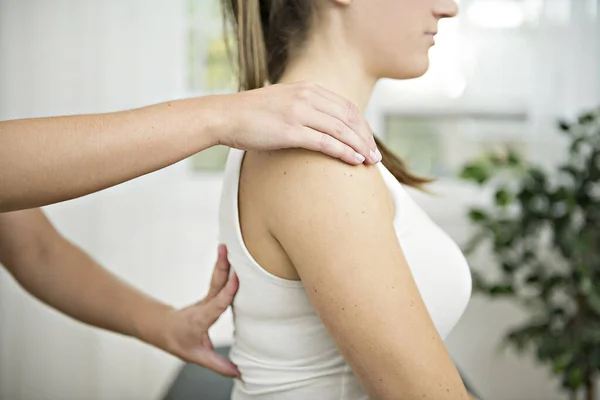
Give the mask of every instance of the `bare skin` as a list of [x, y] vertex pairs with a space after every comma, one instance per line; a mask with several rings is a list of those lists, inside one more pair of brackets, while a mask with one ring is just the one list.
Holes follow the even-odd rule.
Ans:
[[79, 321], [93, 326], [136, 338], [185, 360], [205, 367], [225, 376], [240, 377], [240, 373], [235, 365], [215, 352], [207, 331], [232, 302], [238, 287], [238, 280], [235, 274], [229, 276], [229, 266], [225, 247], [221, 245], [207, 296], [199, 302], [179, 310], [146, 295], [120, 280], [102, 267], [80, 249], [59, 234], [39, 208], [0, 214], [0, 261], [24, 289], [44, 303]]
[[38, 207], [86, 195], [124, 182], [171, 165], [207, 148], [220, 144], [246, 150], [269, 150], [298, 147], [321, 152], [351, 164], [374, 163], [380, 159], [369, 127], [354, 104], [327, 90], [307, 82], [276, 85], [244, 93], [179, 100], [126, 111], [110, 113], [2, 121], [0, 129], [0, 212]]

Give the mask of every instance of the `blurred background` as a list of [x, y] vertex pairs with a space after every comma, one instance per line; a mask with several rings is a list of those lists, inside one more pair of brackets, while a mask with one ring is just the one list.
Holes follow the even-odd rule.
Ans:
[[[415, 171], [437, 177], [434, 196], [411, 191], [418, 203], [460, 244], [466, 243], [475, 229], [467, 216], [470, 207], [485, 191], [457, 177], [463, 165], [488, 150], [511, 148], [523, 159], [549, 169], [564, 160], [568, 145], [557, 129], [557, 118], [571, 118], [600, 105], [600, 0], [460, 0], [460, 17], [442, 22], [435, 47], [431, 51], [431, 70], [423, 77], [409, 81], [380, 81], [366, 114], [375, 132], [408, 161]], [[218, 0], [0, 0], [0, 120], [18, 118], [115, 111], [178, 98], [233, 91], [222, 32]], [[44, 209], [59, 230], [114, 273], [148, 293], [175, 306], [185, 306], [204, 297], [217, 249], [217, 209], [226, 150], [217, 147], [156, 173], [106, 191]], [[45, 307], [25, 293], [5, 271], [0, 268], [0, 400], [95, 399], [162, 399], [183, 365], [181, 361], [135, 341], [76, 323]], [[454, 359], [484, 399], [552, 400], [568, 398], [547, 366], [538, 364], [533, 353], [518, 354], [513, 350], [500, 351], [499, 346], [507, 331], [530, 315], [510, 299], [474, 294], [467, 311], [447, 342]], [[211, 332], [216, 344], [229, 345], [232, 335], [231, 315], [225, 314]], [[490, 250], [473, 261], [481, 271], [493, 270], [494, 256]]]

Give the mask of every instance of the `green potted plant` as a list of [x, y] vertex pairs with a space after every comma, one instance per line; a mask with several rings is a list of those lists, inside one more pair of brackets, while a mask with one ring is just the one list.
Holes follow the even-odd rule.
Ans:
[[568, 140], [569, 150], [565, 161], [551, 171], [526, 162], [516, 152], [509, 149], [503, 154], [488, 154], [463, 166], [460, 177], [491, 190], [492, 195], [488, 206], [470, 208], [469, 219], [476, 230], [463, 250], [470, 256], [477, 250], [490, 249], [494, 259], [493, 266], [486, 265], [486, 274], [481, 274], [482, 268], [473, 268], [474, 292], [493, 297], [504, 297], [516, 302], [527, 310], [529, 317], [526, 322], [506, 333], [504, 343], [522, 353], [533, 354], [539, 363], [547, 365], [574, 400], [582, 390], [587, 400], [596, 400], [596, 385], [600, 370], [600, 109], [582, 114], [573, 122], [560, 121], [558, 125]]

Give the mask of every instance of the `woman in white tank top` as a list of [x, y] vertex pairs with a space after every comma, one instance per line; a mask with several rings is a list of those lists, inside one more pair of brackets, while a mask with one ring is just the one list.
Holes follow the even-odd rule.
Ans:
[[[470, 295], [471, 280], [467, 264], [457, 245], [413, 202], [405, 187], [422, 188], [429, 180], [411, 174], [400, 160], [379, 144], [384, 161], [376, 165], [349, 166], [314, 152], [299, 150], [260, 152], [231, 151], [227, 162], [220, 212], [220, 240], [227, 245], [230, 262], [241, 283], [233, 306], [235, 334], [231, 357], [241, 371], [243, 380], [235, 383], [232, 399], [307, 400], [410, 399], [466, 399], [468, 395], [442, 341], [464, 313]], [[409, 79], [422, 75], [428, 69], [428, 54], [439, 19], [456, 15], [456, 5], [450, 0], [222, 0], [232, 17], [238, 39], [240, 88], [253, 89], [269, 83], [313, 81], [365, 108], [374, 84], [381, 78]], [[337, 130], [342, 137], [353, 124], [358, 111], [350, 107], [327, 111], [347, 122]], [[305, 96], [326, 96], [308, 84]], [[323, 129], [334, 122], [322, 114]], [[309, 129], [296, 135], [311, 135]]]

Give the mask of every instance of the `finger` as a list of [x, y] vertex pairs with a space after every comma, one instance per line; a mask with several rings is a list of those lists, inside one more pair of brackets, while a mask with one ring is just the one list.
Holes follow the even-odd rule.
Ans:
[[218, 248], [218, 259], [216, 263], [214, 268], [213, 273], [211, 280], [209, 292], [205, 300], [209, 300], [215, 297], [223, 288], [227, 282], [229, 274], [230, 266], [227, 257], [227, 250], [225, 245], [221, 244]]
[[194, 362], [209, 369], [221, 375], [229, 377], [241, 379], [241, 374], [239, 370], [236, 365], [226, 358], [214, 351], [210, 351], [206, 352], [203, 352], [199, 358], [200, 359]]
[[370, 149], [369, 145], [345, 124], [340, 120], [326, 113], [315, 110], [309, 110], [305, 115], [310, 124], [308, 127], [312, 129], [329, 135], [351, 148], [366, 158], [370, 156]]
[[381, 155], [377, 149], [372, 130], [364, 117], [357, 107], [352, 102], [337, 94], [322, 87], [317, 85], [315, 91], [324, 98], [336, 105], [336, 110], [330, 109], [329, 111], [325, 110], [319, 110], [328, 113], [344, 122], [366, 142], [369, 147], [369, 154], [362, 154], [373, 162], [377, 162], [381, 160]]
[[318, 151], [335, 158], [337, 158], [349, 164], [356, 165], [361, 164], [365, 161], [365, 157], [353, 150], [354, 149], [329, 135], [306, 127], [299, 128], [299, 133], [293, 133], [294, 137], [294, 147], [299, 147], [314, 151]]
[[206, 303], [207, 310], [205, 311], [207, 320], [209, 326], [215, 323], [217, 320], [233, 302], [236, 293], [239, 287], [239, 280], [236, 274], [234, 273], [229, 278], [225, 286], [221, 290], [213, 299]]

